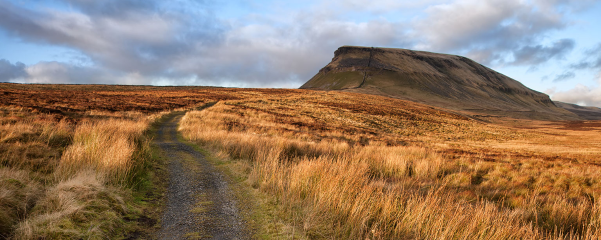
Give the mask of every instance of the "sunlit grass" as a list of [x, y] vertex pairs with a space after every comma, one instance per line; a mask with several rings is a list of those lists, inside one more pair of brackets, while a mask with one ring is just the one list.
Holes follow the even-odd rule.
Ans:
[[[586, 162], [599, 162], [599, 156], [589, 152], [599, 150], [588, 144], [571, 146], [571, 151], [562, 152], [569, 139], [552, 140], [546, 131], [557, 135], [556, 130], [521, 130], [473, 121], [402, 101], [378, 103], [379, 99], [367, 100], [358, 95], [316, 93], [284, 98], [261, 98], [221, 103], [206, 110], [189, 112], [182, 120], [180, 130], [184, 136], [231, 158], [250, 162], [251, 169], [248, 174], [248, 183], [266, 193], [276, 195], [288, 212], [294, 213], [295, 222], [312, 238], [433, 239], [595, 239], [601, 238], [600, 184], [596, 177], [601, 169]], [[521, 144], [536, 146], [531, 148]]]
[[160, 114], [149, 116], [145, 114], [126, 112], [122, 114], [94, 112], [76, 122], [57, 119], [51, 115], [36, 113], [20, 108], [2, 108], [0, 118], [0, 236], [16, 239], [58, 239], [105, 238], [109, 236], [118, 236], [121, 232], [110, 232], [123, 227], [123, 217], [132, 211], [125, 199], [132, 198], [127, 186], [132, 186], [136, 174], [142, 167], [146, 159], [144, 151], [148, 151], [149, 143], [144, 134], [148, 127]]
[[76, 172], [83, 170], [90, 169], [103, 174], [112, 179], [119, 181], [124, 180], [136, 164], [132, 157], [135, 151], [139, 148], [137, 141], [148, 127], [148, 122], [143, 119], [137, 121], [129, 120], [109, 120], [91, 122], [87, 121], [79, 124], [76, 129], [73, 138], [73, 143], [64, 151], [57, 170], [57, 177], [69, 176]]
[[[52, 90], [51, 94], [44, 95], [32, 90], [32, 96], [55, 100], [40, 111], [71, 109], [63, 115], [39, 113], [36, 102], [26, 98], [0, 109], [0, 226], [1, 234], [30, 238], [100, 238], [119, 235], [124, 209], [128, 209], [127, 188], [144, 162], [148, 141], [142, 133], [157, 116], [150, 116], [146, 112], [164, 108], [191, 107], [210, 101], [220, 101], [216, 106], [200, 111], [191, 111], [184, 117], [180, 130], [185, 137], [211, 149], [219, 156], [239, 161], [246, 183], [267, 195], [274, 196], [282, 214], [289, 214], [288, 221], [310, 238], [371, 239], [601, 239], [601, 182], [598, 178], [601, 173], [601, 138], [598, 127], [573, 127], [561, 122], [513, 121], [513, 125], [524, 129], [480, 122], [416, 103], [369, 95], [316, 91], [253, 89], [189, 89], [182, 92], [141, 87], [140, 91], [97, 91], [92, 95], [100, 101], [77, 105], [89, 92]], [[109, 112], [101, 110], [108, 106], [119, 110]], [[128, 104], [119, 104], [119, 99], [128, 99]]]

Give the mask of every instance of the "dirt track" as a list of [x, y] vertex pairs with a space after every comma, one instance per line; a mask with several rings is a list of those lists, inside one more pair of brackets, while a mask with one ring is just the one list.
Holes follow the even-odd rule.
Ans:
[[235, 200], [222, 174], [217, 170], [206, 160], [204, 155], [179, 140], [177, 136], [177, 126], [184, 113], [173, 113], [160, 127], [155, 142], [168, 158], [170, 180], [167, 192], [167, 202], [165, 211], [163, 216], [161, 229], [158, 235], [158, 239], [246, 239], [243, 221], [240, 217]]

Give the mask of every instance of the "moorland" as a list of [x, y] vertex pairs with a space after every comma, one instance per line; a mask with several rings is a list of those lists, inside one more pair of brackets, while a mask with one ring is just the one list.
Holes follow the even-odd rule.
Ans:
[[[0, 236], [17, 239], [48, 238], [107, 238], [150, 237], [160, 223], [161, 200], [165, 189], [159, 186], [164, 174], [165, 159], [157, 158], [150, 140], [153, 125], [171, 110], [186, 110], [178, 128], [183, 138], [195, 143], [213, 157], [219, 165], [230, 170], [229, 176], [270, 199], [280, 221], [285, 223], [280, 238], [339, 239], [600, 239], [601, 233], [601, 121], [547, 121], [494, 116], [475, 117], [420, 103], [381, 96], [349, 92], [314, 90], [82, 85], [50, 85], [0, 84]], [[196, 109], [207, 103], [216, 103], [202, 110]]]

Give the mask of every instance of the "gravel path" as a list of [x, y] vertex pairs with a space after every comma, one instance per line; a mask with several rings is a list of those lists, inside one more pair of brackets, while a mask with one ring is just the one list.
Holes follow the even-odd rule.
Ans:
[[162, 218], [162, 224], [158, 239], [247, 239], [244, 233], [244, 225], [236, 206], [236, 202], [222, 174], [211, 165], [200, 152], [178, 140], [177, 135], [177, 126], [184, 113], [174, 113], [160, 127], [155, 142], [160, 148], [168, 159], [169, 164], [168, 168], [170, 177], [167, 195], [167, 202], [165, 212]]

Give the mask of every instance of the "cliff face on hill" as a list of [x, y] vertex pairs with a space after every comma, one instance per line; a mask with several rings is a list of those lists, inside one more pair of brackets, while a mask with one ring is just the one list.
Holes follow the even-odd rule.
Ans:
[[546, 120], [576, 120], [584, 118], [574, 113], [558, 106], [545, 94], [529, 89], [519, 82], [499, 73], [465, 57], [451, 55], [401, 49], [358, 47], [344, 46], [336, 50], [333, 60], [300, 88], [309, 89], [338, 90], [381, 95], [413, 101], [463, 112], [474, 115], [487, 115]]

